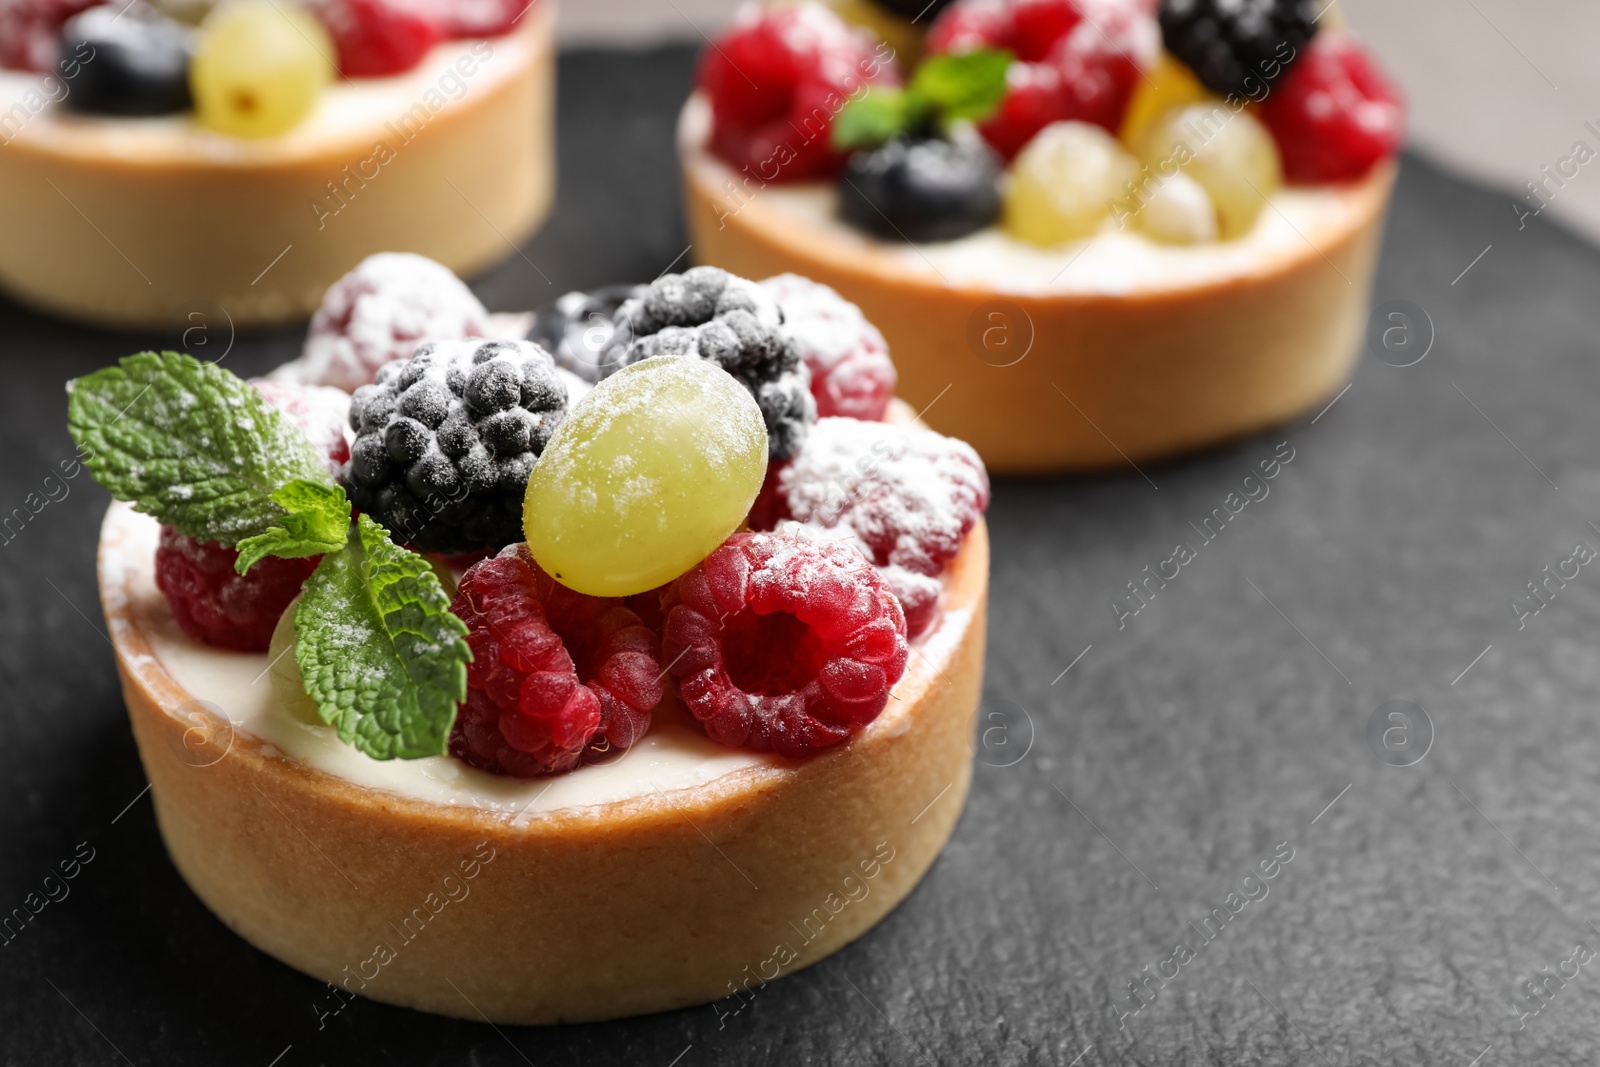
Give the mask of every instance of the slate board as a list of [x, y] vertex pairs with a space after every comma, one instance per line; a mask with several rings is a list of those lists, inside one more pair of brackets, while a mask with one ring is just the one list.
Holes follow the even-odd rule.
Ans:
[[[0, 1058], [7, 1064], [1392, 1064], [1592, 1063], [1600, 1030], [1600, 966], [1550, 983], [1541, 1014], [1518, 1019], [1537, 1004], [1519, 984], [1544, 968], [1571, 973], [1578, 941], [1600, 946], [1600, 576], [1587, 568], [1520, 624], [1512, 603], [1581, 542], [1600, 548], [1600, 254], [1568, 234], [1535, 220], [1519, 231], [1507, 197], [1444, 176], [1413, 156], [1405, 161], [1377, 286], [1379, 300], [1409, 299], [1427, 310], [1437, 341], [1423, 361], [1406, 369], [1365, 358], [1348, 393], [1312, 421], [1173, 464], [1094, 479], [1003, 481], [995, 486], [992, 614], [984, 725], [973, 796], [944, 856], [914, 895], [882, 925], [826, 963], [767, 987], [743, 1013], [722, 1021], [710, 1007], [621, 1022], [549, 1029], [506, 1029], [436, 1018], [360, 1000], [319, 1030], [313, 1007], [322, 986], [252, 949], [217, 922], [183, 885], [162, 852], [96, 606], [93, 552], [106, 497], [83, 476], [0, 549], [0, 911], [18, 905], [82, 841], [95, 851], [67, 897], [50, 905], [0, 955]], [[477, 282], [495, 310], [523, 309], [568, 289], [625, 279], [649, 280], [685, 249], [671, 146], [671, 125], [690, 78], [692, 53], [573, 52], [562, 59], [559, 213], [524, 253]], [[118, 356], [177, 338], [110, 336], [0, 305], [0, 511], [19, 505], [68, 454], [62, 383]], [[1384, 701], [1406, 698], [1425, 708], [1434, 727], [1432, 749], [1407, 768], [1380, 763], [1367, 741], [1367, 721]], [[1192, 527], [1286, 441], [1295, 458], [1207, 544]], [[1283, 842], [1294, 858], [1266, 883], [1268, 896], [1245, 906], [1203, 946], [1196, 925]], [[1198, 555], [1119, 631], [1111, 604], [1188, 539]], [[296, 329], [237, 339], [228, 364], [257, 374], [296, 352]], [[1185, 943], [1196, 953], [1135, 1017], [1125, 984]]]

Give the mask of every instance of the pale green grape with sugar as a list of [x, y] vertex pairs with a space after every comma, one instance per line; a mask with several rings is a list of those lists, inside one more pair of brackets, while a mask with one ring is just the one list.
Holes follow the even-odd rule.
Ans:
[[706, 557], [743, 523], [765, 477], [768, 443], [761, 413], [750, 393], [727, 372], [696, 357], [656, 357], [633, 365], [602, 381], [568, 416], [550, 440], [528, 480], [523, 524], [533, 558], [555, 579], [577, 591], [598, 596], [625, 596], [650, 590], [680, 576]]
[[334, 45], [320, 22], [301, 6], [269, 0], [244, 0], [218, 6], [202, 23], [190, 69], [190, 83], [199, 122], [210, 128], [239, 138], [271, 137], [291, 129], [310, 114], [333, 74]]
[[1222, 239], [1237, 238], [1251, 229], [1270, 196], [1283, 186], [1281, 163], [1275, 142], [1265, 126], [1246, 109], [1235, 112], [1222, 101], [1210, 100], [1170, 111], [1156, 122], [1140, 145], [1139, 156], [1150, 169], [1166, 174], [1175, 165], [1205, 189], [1216, 207]]
[[1015, 159], [1003, 201], [1003, 225], [1010, 234], [1038, 245], [1055, 245], [1092, 236], [1111, 212], [1114, 202], [1126, 196], [1126, 184], [1135, 178], [1138, 168], [1134, 159], [1115, 138], [1098, 126], [1076, 121], [1054, 123], [1040, 131]]

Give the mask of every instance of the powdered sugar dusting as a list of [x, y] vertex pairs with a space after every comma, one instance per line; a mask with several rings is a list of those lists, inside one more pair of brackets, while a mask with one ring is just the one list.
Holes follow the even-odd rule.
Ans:
[[378, 368], [393, 361], [409, 358], [421, 342], [497, 336], [497, 323], [467, 286], [446, 267], [423, 256], [407, 253], [380, 253], [369, 257], [331, 287], [312, 320], [301, 359], [293, 372], [301, 382], [336, 386], [351, 391], [374, 380]]
[[342, 389], [329, 386], [307, 385], [258, 377], [250, 382], [276, 409], [288, 417], [306, 436], [320, 453], [329, 458], [330, 467], [336, 472], [349, 455], [350, 434], [348, 424], [350, 395]]
[[846, 526], [868, 546], [873, 561], [881, 566], [899, 566], [918, 574], [936, 576], [957, 553], [963, 540], [989, 502], [987, 473], [974, 450], [963, 442], [908, 424], [875, 423], [845, 418], [820, 418], [799, 454], [777, 476], [777, 490], [787, 514], [795, 520], [826, 528]]
[[820, 416], [844, 416], [873, 421], [882, 421], [898, 378], [883, 335], [856, 306], [830, 287], [789, 272], [762, 281], [759, 285], [777, 301], [785, 314], [785, 324], [798, 343], [802, 358], [811, 372], [811, 388]]

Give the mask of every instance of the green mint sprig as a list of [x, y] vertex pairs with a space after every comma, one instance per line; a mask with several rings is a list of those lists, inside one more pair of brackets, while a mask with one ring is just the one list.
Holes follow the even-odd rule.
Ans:
[[946, 129], [957, 121], [981, 122], [990, 116], [1005, 94], [1007, 71], [1014, 58], [1005, 50], [977, 49], [971, 51], [935, 56], [920, 63], [906, 87], [873, 87], [841, 109], [834, 123], [831, 140], [835, 148], [843, 150], [875, 147], [897, 136], [934, 126]]
[[335, 727], [340, 739], [375, 759], [412, 758], [444, 754], [458, 706], [466, 697], [466, 665], [473, 658], [465, 640], [467, 626], [449, 610], [450, 599], [426, 559], [393, 544], [383, 528], [364, 513], [357, 522], [358, 534], [342, 550], [327, 554], [305, 584], [295, 615], [297, 638], [295, 656], [307, 688], [323, 719]]
[[255, 389], [232, 373], [184, 354], [144, 352], [68, 384], [70, 430], [96, 480], [119, 499], [198, 540], [232, 545], [264, 532], [281, 518], [284, 509], [271, 498], [276, 489], [295, 479], [331, 484], [326, 462], [313, 445]]
[[111, 494], [189, 536], [237, 548], [240, 575], [267, 556], [322, 559], [306, 583], [296, 610], [296, 660], [320, 715], [344, 741], [376, 760], [444, 755], [459, 704], [466, 698], [467, 628], [450, 610], [450, 599], [426, 558], [393, 544], [385, 530], [364, 514], [351, 537], [351, 505], [316, 448], [251, 385], [229, 372], [178, 353], [145, 352], [68, 384], [70, 430], [92, 474]]

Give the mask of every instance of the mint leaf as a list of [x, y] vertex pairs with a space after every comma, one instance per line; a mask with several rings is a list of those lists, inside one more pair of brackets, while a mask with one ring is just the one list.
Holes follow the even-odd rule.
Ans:
[[109, 367], [68, 383], [70, 431], [95, 479], [119, 499], [198, 540], [232, 545], [264, 532], [282, 517], [283, 509], [270, 498], [275, 489], [294, 478], [330, 484], [326, 462], [304, 435], [254, 388], [231, 373], [183, 354], [146, 352], [121, 359], [119, 367]]
[[342, 487], [296, 478], [280, 488], [270, 496], [286, 513], [280, 520], [280, 524], [269, 528], [263, 533], [243, 540], [238, 545], [237, 573], [245, 575], [255, 563], [268, 555], [284, 558], [301, 558], [325, 554], [341, 548], [348, 541], [351, 516], [351, 506]]
[[336, 728], [339, 738], [374, 759], [413, 758], [444, 754], [458, 705], [466, 698], [466, 665], [473, 657], [464, 639], [468, 627], [449, 611], [449, 599], [426, 559], [393, 544], [383, 528], [365, 514], [358, 517], [357, 534], [341, 551], [328, 553], [305, 584], [295, 615], [297, 664], [323, 719]]
[[846, 105], [835, 118], [831, 136], [833, 146], [840, 150], [876, 146], [909, 129], [920, 115], [914, 114], [916, 102], [901, 89], [890, 87], [874, 87]]
[[909, 82], [908, 93], [925, 101], [945, 124], [962, 120], [978, 122], [990, 117], [1006, 92], [1006, 73], [1012, 61], [1011, 53], [1002, 50], [978, 49], [971, 51], [934, 56], [919, 65]]

